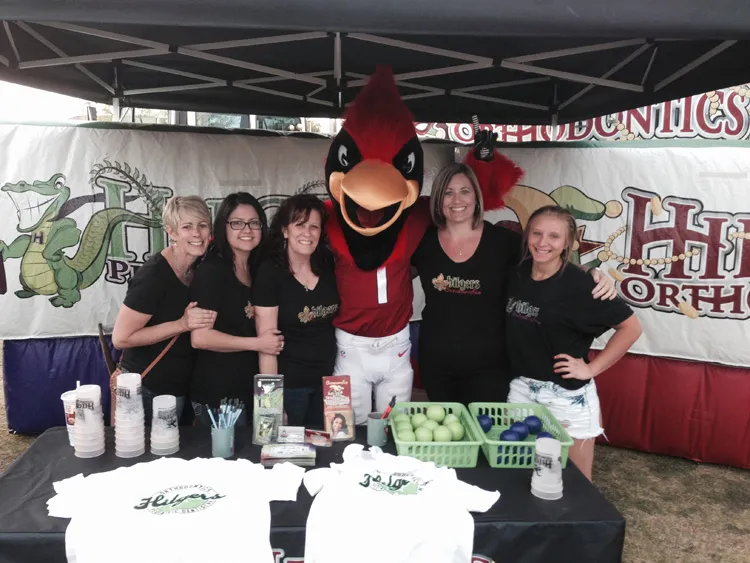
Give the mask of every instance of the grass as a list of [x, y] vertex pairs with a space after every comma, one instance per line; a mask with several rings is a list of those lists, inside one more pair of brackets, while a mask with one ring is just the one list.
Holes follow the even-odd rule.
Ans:
[[[701, 464], [684, 459], [597, 445], [594, 469], [594, 482], [611, 503], [615, 505], [627, 520], [627, 525], [623, 563], [750, 563], [750, 471], [709, 464]], [[2, 346], [0, 346], [0, 474], [33, 442], [33, 437], [9, 434], [4, 414], [5, 410], [2, 376]]]

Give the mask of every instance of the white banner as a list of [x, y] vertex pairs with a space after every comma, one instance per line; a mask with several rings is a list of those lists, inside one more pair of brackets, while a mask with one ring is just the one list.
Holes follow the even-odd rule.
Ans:
[[[579, 226], [576, 257], [577, 262], [599, 267], [614, 278], [620, 294], [635, 310], [645, 331], [631, 352], [658, 356], [750, 367], [750, 238], [750, 148], [722, 147], [688, 148], [671, 147], [629, 148], [624, 143], [605, 148], [506, 149], [502, 151], [526, 171], [521, 185], [515, 187], [506, 199], [507, 209], [488, 214], [488, 220], [523, 224], [534, 209], [548, 204], [565, 206], [575, 214]], [[599, 339], [594, 347], [600, 349], [607, 340]]]
[[[3, 252], [8, 291], [0, 297], [0, 339], [95, 335], [98, 322], [111, 329], [133, 271], [166, 243], [162, 229], [138, 224], [159, 216], [148, 207], [157, 196], [200, 194], [214, 211], [225, 194], [245, 189], [257, 196], [270, 216], [284, 197], [305, 190], [325, 198], [324, 161], [331, 141], [323, 139], [61, 127], [0, 126], [0, 228], [0, 248]], [[728, 146], [629, 148], [626, 143], [604, 148], [512, 148], [503, 151], [527, 172], [522, 183], [507, 197], [507, 209], [487, 214], [489, 219], [519, 226], [537, 206], [552, 202], [571, 208], [579, 222], [577, 259], [583, 264], [598, 265], [616, 278], [620, 294], [636, 309], [645, 329], [633, 352], [750, 367], [750, 259], [750, 189], [748, 185], [749, 149]], [[438, 169], [455, 157], [450, 146], [425, 143], [427, 187]]]
[[[326, 139], [177, 132], [154, 132], [119, 129], [0, 125], [0, 243], [8, 289], [0, 298], [0, 339], [20, 339], [96, 335], [98, 322], [111, 329], [126, 292], [126, 284], [135, 271], [150, 255], [163, 249], [167, 240], [161, 227], [149, 227], [147, 221], [160, 220], [160, 214], [152, 209], [152, 202], [175, 195], [201, 194], [214, 214], [225, 194], [245, 190], [257, 196], [270, 217], [283, 199], [302, 190], [327, 199], [324, 178], [324, 164], [331, 141]], [[454, 158], [453, 149], [448, 145], [425, 144], [425, 184], [429, 186], [436, 172]]]

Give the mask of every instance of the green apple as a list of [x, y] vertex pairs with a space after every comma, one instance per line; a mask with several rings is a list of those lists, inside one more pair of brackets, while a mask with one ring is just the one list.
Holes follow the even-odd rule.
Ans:
[[460, 422], [452, 422], [447, 426], [452, 436], [452, 441], [458, 441], [462, 440], [465, 434], [465, 430], [463, 426]]
[[453, 422], [459, 422], [459, 418], [454, 414], [450, 413], [445, 416], [445, 418], [442, 422], [443, 425], [446, 426], [450, 425]]
[[427, 417], [425, 414], [421, 413], [416, 413], [418, 414], [413, 415], [411, 419], [411, 423], [412, 425], [415, 429], [419, 427], [425, 422], [429, 419]]
[[416, 441], [415, 433], [411, 430], [410, 426], [408, 430], [399, 430], [397, 434], [400, 441], [407, 442], [412, 442]]
[[420, 427], [428, 428], [433, 432], [440, 426], [439, 423], [433, 420], [429, 420], [425, 421]]
[[448, 442], [452, 441], [452, 432], [448, 427], [444, 426], [440, 426], [433, 430], [433, 437], [435, 442]]
[[409, 416], [403, 413], [398, 413], [400, 414], [396, 414], [393, 418], [393, 422], [397, 424], [400, 422], [405, 422], [410, 424], [410, 420]]
[[431, 442], [433, 439], [433, 434], [432, 430], [423, 426], [421, 426], [416, 429], [414, 433], [415, 433], [416, 441], [421, 442]]
[[426, 414], [429, 419], [441, 423], [446, 416], [445, 410], [442, 406], [438, 405], [430, 405], [427, 409]]
[[395, 428], [396, 426], [396, 431], [400, 434], [405, 431], [412, 432], [413, 432], [412, 426], [411, 426], [410, 422], [406, 421], [407, 422], [400, 422], [396, 423]]

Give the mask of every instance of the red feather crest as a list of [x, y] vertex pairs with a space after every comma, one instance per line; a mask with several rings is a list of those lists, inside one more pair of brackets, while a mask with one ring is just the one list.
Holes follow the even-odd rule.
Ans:
[[473, 170], [477, 177], [483, 197], [484, 208], [486, 211], [504, 208], [504, 197], [523, 176], [523, 170], [510, 160], [495, 150], [492, 160], [488, 162], [477, 160], [472, 146], [463, 162]]
[[376, 70], [365, 87], [359, 92], [352, 104], [345, 113], [343, 128], [352, 136], [364, 159], [378, 159], [389, 163], [403, 146], [416, 135], [413, 116], [401, 98], [395, 83], [390, 67], [379, 64]]

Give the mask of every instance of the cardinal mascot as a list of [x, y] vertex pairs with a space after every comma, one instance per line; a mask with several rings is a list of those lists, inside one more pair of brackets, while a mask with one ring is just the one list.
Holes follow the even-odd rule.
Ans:
[[[424, 171], [424, 158], [412, 116], [400, 96], [389, 67], [379, 67], [345, 113], [343, 126], [330, 147], [325, 167], [329, 200], [327, 232], [334, 253], [336, 278], [341, 304], [335, 324], [338, 351], [334, 375], [350, 375], [355, 424], [364, 424], [370, 411], [383, 412], [394, 395], [399, 402], [410, 401], [413, 377], [410, 359], [411, 344], [408, 325], [412, 314], [411, 258], [431, 222], [428, 196], [421, 196]], [[486, 209], [497, 209], [503, 206], [503, 197], [521, 177], [522, 171], [513, 163], [495, 151], [490, 138], [489, 147], [476, 145], [465, 161], [478, 176]], [[486, 132], [479, 138], [488, 140]]]

